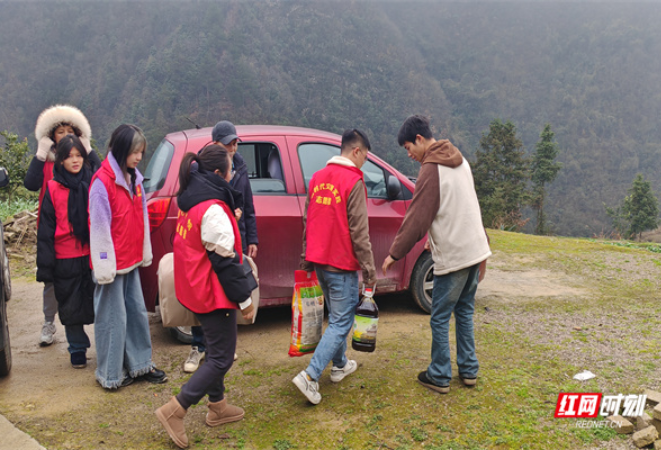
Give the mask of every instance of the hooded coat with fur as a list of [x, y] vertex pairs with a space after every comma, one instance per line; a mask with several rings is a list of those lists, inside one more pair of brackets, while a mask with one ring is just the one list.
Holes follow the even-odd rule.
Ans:
[[[69, 105], [55, 105], [44, 110], [38, 117], [35, 129], [35, 137], [37, 141], [45, 137], [50, 137], [52, 140], [52, 133], [57, 126], [64, 124], [70, 124], [81, 138], [91, 139], [91, 128], [87, 119], [79, 109]], [[41, 204], [47, 183], [53, 178], [53, 162], [55, 158], [54, 148], [56, 147], [54, 141], [46, 161], [42, 161], [35, 156], [32, 160], [28, 169], [24, 182], [25, 187], [31, 191], [40, 191], [39, 204]], [[95, 152], [90, 152], [90, 162], [93, 166], [100, 167], [100, 161]]]
[[91, 139], [91, 129], [88, 121], [82, 112], [78, 109], [72, 106], [66, 105], [55, 105], [44, 110], [38, 117], [35, 128], [35, 137], [38, 142], [42, 137], [49, 136], [56, 126], [64, 123], [72, 125], [80, 133], [79, 137], [86, 137]]

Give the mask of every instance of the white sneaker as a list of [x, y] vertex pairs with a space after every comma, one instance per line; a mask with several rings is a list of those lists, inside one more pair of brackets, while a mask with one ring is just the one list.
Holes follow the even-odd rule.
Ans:
[[321, 395], [318, 391], [318, 383], [309, 379], [304, 369], [295, 377], [292, 381], [306, 397], [312, 404], [316, 404], [320, 403], [321, 399]]
[[358, 367], [358, 365], [355, 360], [347, 360], [347, 362], [343, 368], [339, 368], [334, 365], [331, 370], [330, 380], [333, 382], [338, 383], [347, 376], [352, 373], [356, 371]]
[[184, 372], [191, 373], [195, 372], [198, 368], [201, 361], [205, 356], [205, 352], [199, 352], [197, 346], [193, 346], [187, 360], [185, 361], [184, 366]]
[[42, 327], [40, 341], [40, 346], [48, 346], [52, 344], [54, 340], [54, 335], [56, 331], [56, 328], [53, 322], [45, 322]]
[[234, 360], [235, 362], [238, 358], [238, 354], [236, 352], [234, 355]]

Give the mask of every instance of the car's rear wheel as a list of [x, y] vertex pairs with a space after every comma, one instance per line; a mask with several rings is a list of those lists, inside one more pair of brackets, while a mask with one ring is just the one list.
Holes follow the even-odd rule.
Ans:
[[431, 311], [433, 282], [433, 261], [430, 252], [424, 251], [421, 255], [416, 263], [412, 272], [410, 289], [415, 303], [425, 312], [429, 314]]
[[192, 340], [192, 334], [190, 326], [182, 326], [178, 327], [173, 327], [169, 328], [170, 333], [172, 337], [173, 337], [179, 341], [184, 344], [191, 344]]
[[[6, 302], [4, 298], [0, 298], [1, 307], [2, 311], [0, 313], [2, 320], [2, 329], [3, 339], [2, 341], [4, 345], [0, 350], [0, 376], [4, 376], [8, 375], [11, 369], [12, 362], [11, 353], [9, 333]], [[0, 294], [0, 297], [4, 297], [4, 294]]]
[[11, 297], [11, 280], [9, 270], [9, 264], [5, 247], [4, 246], [4, 237], [2, 228], [0, 225], [0, 248], [2, 261], [0, 264], [0, 270], [3, 270], [0, 274], [0, 313], [1, 327], [0, 332], [2, 335], [2, 348], [0, 348], [0, 376], [4, 376], [8, 375], [11, 369], [12, 362], [8, 322], [7, 307], [7, 302]]

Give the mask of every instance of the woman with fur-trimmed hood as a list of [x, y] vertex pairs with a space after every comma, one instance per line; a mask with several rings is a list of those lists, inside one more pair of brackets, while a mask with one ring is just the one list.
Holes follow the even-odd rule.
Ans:
[[[35, 129], [35, 137], [38, 143], [36, 154], [29, 166], [24, 182], [25, 187], [31, 191], [40, 191], [39, 204], [40, 210], [47, 183], [53, 178], [53, 170], [55, 158], [55, 147], [62, 137], [72, 133], [78, 136], [89, 156], [91, 164], [96, 167], [100, 166], [101, 162], [96, 153], [92, 151], [90, 142], [91, 136], [91, 130], [88, 120], [80, 110], [70, 105], [55, 105], [44, 110], [38, 117]], [[43, 300], [43, 308], [45, 319], [42, 329], [40, 340], [40, 346], [46, 346], [52, 344], [55, 331], [54, 319], [58, 306], [55, 296], [52, 282], [44, 283]]]

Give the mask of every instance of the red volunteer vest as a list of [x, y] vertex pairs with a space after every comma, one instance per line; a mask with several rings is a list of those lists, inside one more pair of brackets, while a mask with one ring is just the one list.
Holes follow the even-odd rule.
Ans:
[[329, 265], [339, 269], [351, 271], [359, 270], [360, 266], [353, 248], [348, 222], [346, 202], [350, 193], [357, 182], [363, 179], [363, 174], [360, 169], [336, 164], [328, 164], [325, 168], [320, 170], [313, 175], [309, 188], [310, 196], [307, 214], [306, 233], [306, 260], [321, 265]]
[[47, 184], [48, 191], [55, 211], [56, 221], [56, 226], [54, 240], [54, 247], [56, 259], [65, 259], [86, 256], [90, 254], [89, 244], [82, 244], [80, 240], [73, 234], [73, 228], [68, 217], [68, 205], [69, 189], [54, 180], [50, 180]]
[[233, 213], [225, 203], [219, 200], [208, 200], [194, 206], [186, 213], [180, 210], [178, 215], [176, 231], [173, 244], [174, 262], [175, 292], [180, 303], [193, 312], [202, 314], [209, 313], [218, 309], [238, 309], [238, 305], [228, 299], [214, 271], [201, 238], [201, 227], [203, 216], [212, 205], [220, 205], [231, 220], [235, 240], [234, 249], [242, 260], [242, 247], [239, 229]]
[[114, 246], [116, 261], [116, 270], [122, 270], [133, 266], [143, 261], [144, 227], [144, 222], [141, 185], [136, 185], [136, 194], [131, 197], [130, 193], [123, 187], [116, 184], [116, 177], [107, 157], [93, 177], [90, 187], [97, 178], [103, 183], [106, 189], [112, 214], [111, 229], [111, 235]]

